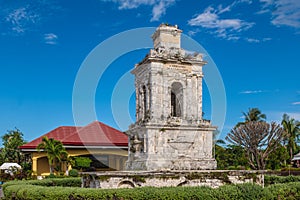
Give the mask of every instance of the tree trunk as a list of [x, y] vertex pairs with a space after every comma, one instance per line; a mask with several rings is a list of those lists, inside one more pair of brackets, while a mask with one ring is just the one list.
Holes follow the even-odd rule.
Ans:
[[51, 162], [49, 162], [50, 172], [50, 174], [53, 174], [54, 172], [54, 165], [53, 161]]
[[253, 156], [253, 154], [247, 151], [247, 155], [250, 166], [254, 169], [256, 169], [255, 162]]
[[290, 148], [290, 165], [292, 163], [293, 155], [293, 150], [291, 146]]
[[53, 165], [50, 165], [50, 174], [53, 174]]

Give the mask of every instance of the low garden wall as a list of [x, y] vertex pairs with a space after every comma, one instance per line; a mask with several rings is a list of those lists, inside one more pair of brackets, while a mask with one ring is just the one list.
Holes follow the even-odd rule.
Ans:
[[139, 171], [129, 171], [105, 172], [97, 173], [93, 172], [87, 173], [82, 173], [82, 187], [89, 188], [102, 188], [106, 189], [113, 188], [123, 188], [146, 187], [167, 187], [190, 186], [206, 186], [216, 188], [226, 184], [256, 183], [262, 186], [264, 185], [264, 171], [235, 170], [198, 170], [196, 171], [163, 171], [159, 172]]

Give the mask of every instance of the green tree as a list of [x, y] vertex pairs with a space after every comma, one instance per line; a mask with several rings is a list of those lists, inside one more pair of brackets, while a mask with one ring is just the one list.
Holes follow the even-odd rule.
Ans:
[[39, 151], [42, 149], [46, 152], [50, 169], [50, 174], [52, 174], [54, 173], [54, 169], [55, 167], [60, 165], [63, 159], [68, 157], [68, 153], [67, 152], [63, 146], [63, 144], [59, 141], [52, 138], [49, 139], [48, 137], [44, 137], [43, 136], [42, 141], [37, 147], [38, 152]]
[[265, 122], [255, 121], [250, 121], [242, 125], [234, 127], [227, 136], [226, 139], [227, 140], [234, 145], [240, 146], [244, 148], [247, 156], [249, 165], [254, 169], [258, 169], [261, 170], [265, 169], [266, 161], [271, 153], [277, 149], [282, 141], [284, 136], [283, 128], [279, 125], [274, 122], [270, 124]]
[[287, 143], [287, 149], [288, 147], [290, 157], [290, 161], [291, 161], [295, 152], [297, 148], [297, 140], [299, 139], [300, 131], [300, 122], [295, 120], [294, 118], [290, 118], [287, 114], [284, 114], [283, 117], [281, 124], [282, 124], [284, 131], [285, 135], [285, 139]]
[[245, 118], [245, 122], [256, 121], [261, 122], [266, 120], [266, 115], [261, 112], [258, 108], [249, 108], [247, 113], [243, 112], [244, 118]]
[[[249, 168], [248, 161], [246, 157], [244, 148], [240, 147], [242, 146], [238, 146], [232, 145], [222, 146], [217, 143], [215, 147], [215, 157], [217, 161], [218, 165], [217, 164], [218, 169], [247, 169]], [[225, 145], [222, 143], [221, 143], [221, 144]]]
[[19, 147], [25, 144], [24, 137], [23, 139], [23, 134], [20, 130], [16, 128], [15, 130], [11, 130], [7, 131], [7, 133], [2, 136], [3, 146], [3, 148], [1, 152], [2, 155], [1, 156], [4, 162], [15, 162], [21, 164], [24, 160], [25, 159], [24, 155], [21, 151]]
[[266, 115], [261, 112], [258, 108], [250, 108], [249, 107], [248, 112], [242, 112], [242, 113], [244, 117], [244, 122], [240, 122], [235, 126], [239, 126], [251, 121], [261, 122], [266, 120]]
[[286, 160], [290, 159], [289, 158], [289, 154], [286, 148], [286, 147], [281, 144], [279, 144], [279, 147], [269, 155], [266, 164], [266, 169], [277, 170], [287, 166]]

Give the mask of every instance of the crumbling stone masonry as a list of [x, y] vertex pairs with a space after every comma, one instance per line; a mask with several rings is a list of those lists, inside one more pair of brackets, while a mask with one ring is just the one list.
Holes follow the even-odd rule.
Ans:
[[101, 188], [105, 189], [114, 188], [123, 188], [146, 187], [168, 187], [191, 186], [206, 186], [216, 188], [225, 184], [253, 183], [258, 184], [262, 186], [264, 185], [264, 178], [263, 171], [234, 170], [210, 170], [184, 171], [186, 170], [179, 171], [175, 171], [170, 171], [155, 172], [143, 171], [132, 171], [128, 172], [122, 171], [113, 172], [83, 173], [82, 178], [82, 187], [91, 188]]
[[132, 72], [135, 77], [136, 99], [136, 122], [132, 124], [127, 132], [129, 137], [128, 160], [126, 166], [126, 170], [187, 170], [216, 169], [217, 164], [212, 154], [213, 144], [213, 132], [217, 129], [210, 122], [202, 118], [202, 83], [203, 75], [202, 68], [206, 63], [203, 59], [201, 54], [197, 53], [191, 53], [181, 48], [181, 31], [177, 26], [173, 26], [162, 24], [157, 28], [156, 32], [152, 35], [154, 46], [142, 61], [136, 65]]

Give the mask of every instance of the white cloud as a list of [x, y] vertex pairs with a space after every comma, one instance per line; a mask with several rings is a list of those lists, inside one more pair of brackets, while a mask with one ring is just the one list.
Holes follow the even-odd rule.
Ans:
[[300, 120], [300, 113], [288, 113], [286, 114], [290, 116], [290, 118], [294, 118], [296, 120]]
[[217, 26], [217, 21], [219, 17], [218, 16], [216, 13], [211, 13], [215, 10], [211, 7], [209, 7], [205, 9], [205, 11], [201, 14], [200, 14], [196, 17], [188, 21], [188, 24], [192, 26], [202, 26], [208, 28], [216, 28]]
[[245, 42], [246, 41], [250, 43], [257, 43], [266, 42], [272, 40], [272, 38], [245, 38]]
[[198, 31], [191, 30], [189, 31], [188, 32], [189, 37], [190, 36], [194, 36]]
[[159, 4], [154, 6], [152, 12], [152, 17], [150, 21], [158, 21], [162, 15], [164, 15], [166, 11], [166, 7], [163, 1], [162, 0]]
[[286, 114], [292, 118], [296, 120], [299, 120], [300, 118], [300, 113], [294, 112], [274, 112], [277, 113], [277, 120], [281, 122], [282, 118], [283, 115]]
[[240, 94], [255, 94], [262, 93], [265, 91], [259, 90], [248, 90], [240, 92]]
[[196, 16], [188, 21], [189, 26], [199, 26], [204, 28], [213, 30], [217, 35], [219, 37], [224, 38], [230, 40], [238, 40], [240, 37], [236, 34], [238, 33], [247, 30], [252, 27], [255, 23], [250, 23], [237, 18], [227, 19], [223, 19], [219, 16], [223, 13], [231, 10], [232, 5], [228, 7], [227, 6], [224, 10], [220, 5], [218, 9], [214, 9], [214, 8], [210, 6], [204, 10], [204, 12]]
[[273, 13], [272, 15], [275, 17], [272, 21], [273, 24], [276, 25], [280, 26], [281, 25], [292, 26], [290, 27], [300, 28], [300, 1], [298, 0], [280, 0], [276, 2], [276, 8], [277, 8]]
[[58, 43], [57, 42], [58, 36], [56, 34], [52, 33], [47, 33], [49, 34], [44, 34], [44, 40], [46, 44], [54, 45]]
[[10, 12], [5, 18], [5, 20], [10, 26], [12, 31], [16, 33], [24, 33], [28, 28], [31, 24], [35, 24], [39, 19], [39, 15], [30, 11], [28, 8], [29, 7], [20, 7], [22, 8], [15, 9]]
[[265, 4], [265, 6], [273, 5], [271, 4], [273, 4], [275, 0], [261, 0], [259, 1]]
[[263, 38], [264, 43], [265, 41], [269, 41], [273, 39], [271, 38]]
[[0, 19], [1, 35], [15, 35], [19, 36], [34, 31], [38, 31], [40, 27], [39, 26], [41, 23], [46, 21], [56, 13], [62, 11], [60, 7], [57, 2], [53, 1], [21, 1], [15, 5], [15, 3], [3, 5], [3, 9], [0, 9]]
[[269, 12], [270, 12], [272, 16], [272, 20], [271, 23], [276, 26], [282, 26], [282, 25], [296, 28], [300, 28], [300, 1], [298, 0], [261, 0], [259, 1], [263, 4], [262, 8], [263, 8], [258, 14]]
[[241, 39], [239, 38], [241, 37], [230, 35], [226, 36], [223, 37], [227, 37], [227, 40], [232, 40], [233, 41]]
[[292, 105], [300, 105], [300, 102], [293, 102]]
[[295, 118], [293, 119], [299, 120], [300, 118], [300, 113], [294, 112], [277, 111], [266, 111], [264, 112], [267, 116], [268, 121], [273, 121], [279, 124], [281, 124], [282, 118], [283, 115], [286, 114], [289, 116], [291, 117], [289, 118]]
[[218, 5], [218, 14], [223, 14], [221, 13], [229, 12], [236, 6], [237, 6], [242, 3], [252, 4], [252, 0], [235, 0], [237, 1], [232, 1], [234, 2], [224, 8], [223, 9], [223, 5], [222, 4]]
[[119, 4], [119, 9], [131, 9], [136, 8], [142, 5], [154, 5], [156, 2], [156, 0], [110, 0], [112, 1]]
[[251, 43], [258, 43], [261, 41], [259, 39], [251, 38], [246, 38], [246, 42], [247, 41]]
[[175, 0], [102, 0], [105, 1], [111, 1], [115, 3], [119, 4], [119, 8], [120, 10], [125, 9], [133, 9], [137, 8], [141, 6], [152, 6], [152, 17], [150, 21], [158, 21], [161, 17], [161, 16], [165, 14], [168, 7], [172, 5], [177, 1]]

